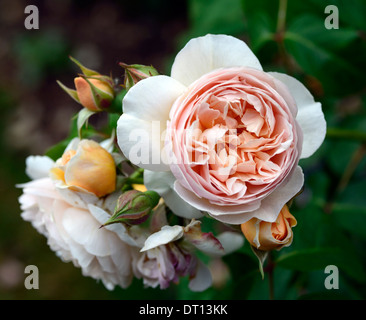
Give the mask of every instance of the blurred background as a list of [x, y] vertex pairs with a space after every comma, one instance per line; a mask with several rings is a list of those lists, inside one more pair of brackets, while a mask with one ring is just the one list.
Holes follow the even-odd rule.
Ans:
[[[0, 0], [0, 266], [0, 299], [267, 299], [271, 296], [276, 299], [366, 299], [366, 83], [364, 74], [366, 70], [366, 2], [362, 0], [341, 1], [289, 0], [204, 0], [88, 1], [74, 0], [50, 1]], [[78, 71], [68, 58], [70, 54], [88, 67], [122, 79], [123, 70], [118, 66], [119, 62], [153, 65], [161, 74], [168, 74], [175, 55], [189, 39], [209, 33], [221, 33], [233, 35], [247, 42], [261, 62], [265, 71], [276, 71], [288, 73], [302, 81], [318, 101], [322, 103], [328, 127], [327, 137], [321, 148], [309, 159], [301, 161], [306, 180], [304, 191], [296, 200], [291, 211], [299, 223], [294, 229], [294, 241], [292, 246], [273, 253], [274, 269], [265, 269], [264, 281], [260, 276], [257, 260], [247, 247], [219, 261], [211, 261], [211, 268], [216, 271], [214, 286], [202, 293], [192, 293], [187, 290], [187, 278], [166, 290], [144, 289], [140, 280], [135, 280], [130, 288], [107, 291], [102, 284], [81, 275], [81, 271], [70, 263], [63, 263], [49, 248], [44, 238], [30, 224], [21, 219], [18, 198], [22, 192], [14, 185], [30, 180], [24, 173], [26, 156], [34, 154], [44, 154], [48, 148], [67, 137], [70, 129], [70, 119], [80, 110], [80, 106], [64, 93], [55, 82], [59, 80], [69, 87], [73, 87], [73, 79]], [[35, 264], [40, 270], [39, 290], [27, 290], [24, 286], [24, 267]], [[39, 8], [39, 29], [26, 30], [24, 8], [31, 3]], [[327, 275], [323, 270], [328, 264], [339, 267], [339, 289], [329, 290], [323, 285]], [[269, 272], [273, 274], [272, 295], [269, 289]], [[327, 5], [335, 5], [337, 10], [326, 11]]]

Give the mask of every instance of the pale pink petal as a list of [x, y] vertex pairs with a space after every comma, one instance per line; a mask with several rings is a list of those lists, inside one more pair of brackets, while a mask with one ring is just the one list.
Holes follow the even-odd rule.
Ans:
[[249, 219], [253, 217], [252, 212], [260, 207], [260, 201], [254, 201], [248, 204], [238, 205], [216, 205], [211, 203], [206, 199], [197, 197], [194, 193], [184, 188], [177, 180], [174, 185], [174, 189], [180, 197], [191, 205], [202, 211], [208, 212], [211, 216], [220, 221], [225, 223], [234, 224], [241, 224], [246, 219], [247, 215]]
[[171, 72], [172, 77], [187, 86], [191, 84], [202, 76], [216, 69], [222, 68], [244, 66], [262, 70], [261, 64], [245, 42], [231, 36], [223, 35], [218, 35], [208, 34], [208, 35], [190, 40], [185, 46], [177, 55], [173, 64]]
[[[297, 194], [301, 189], [303, 185], [304, 181], [304, 176], [301, 167], [297, 166], [292, 174], [283, 184], [278, 187], [268, 196], [262, 201], [260, 208], [252, 212], [252, 216], [264, 221], [271, 222], [276, 221], [277, 217], [281, 210], [283, 206]], [[244, 221], [245, 222], [249, 220]]]

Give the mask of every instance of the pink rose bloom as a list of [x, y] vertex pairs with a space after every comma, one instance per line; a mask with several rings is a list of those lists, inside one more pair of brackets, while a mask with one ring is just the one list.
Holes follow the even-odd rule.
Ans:
[[117, 134], [119, 145], [125, 156], [137, 165], [145, 169], [145, 184], [148, 189], [156, 190], [177, 215], [189, 218], [199, 218], [204, 211], [219, 221], [232, 224], [241, 224], [254, 217], [264, 221], [274, 222], [284, 204], [298, 193], [304, 182], [302, 170], [298, 165], [299, 159], [309, 157], [318, 149], [325, 137], [326, 125], [320, 103], [315, 102], [308, 90], [298, 80], [283, 74], [263, 71], [259, 61], [243, 41], [226, 35], [208, 35], [190, 41], [177, 55], [172, 67], [171, 76], [155, 76], [142, 80], [129, 90], [123, 101], [123, 114], [118, 123]]

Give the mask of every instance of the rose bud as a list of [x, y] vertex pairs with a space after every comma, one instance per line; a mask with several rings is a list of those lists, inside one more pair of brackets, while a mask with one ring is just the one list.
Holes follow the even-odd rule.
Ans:
[[94, 141], [85, 139], [80, 141], [77, 146], [76, 150], [71, 148], [64, 152], [63, 156], [56, 161], [56, 166], [51, 169], [51, 177], [56, 180], [59, 180], [72, 190], [76, 191], [87, 192], [94, 194], [98, 197], [102, 197], [114, 191], [116, 184], [116, 171], [114, 159], [110, 153], [96, 142]]
[[101, 111], [108, 108], [112, 102], [114, 98], [113, 80], [108, 77], [104, 76], [95, 76], [93, 77], [76, 77], [74, 80], [75, 85], [77, 94], [80, 102], [83, 106], [91, 111]]
[[267, 251], [275, 249], [279, 250], [283, 247], [286, 247], [291, 245], [293, 237], [292, 227], [296, 226], [297, 222], [293, 215], [290, 214], [287, 204], [281, 210], [276, 221], [272, 223], [253, 218], [245, 223], [241, 224], [241, 229], [244, 235], [249, 242], [254, 247], [259, 250]]
[[143, 223], [149, 216], [149, 215], [159, 202], [160, 196], [156, 192], [152, 191], [141, 192], [136, 190], [130, 190], [125, 192], [118, 198], [114, 214], [112, 216], [103, 226], [109, 225], [110, 224], [123, 222], [132, 225]]
[[103, 75], [93, 70], [87, 68], [74, 58], [70, 57], [71, 60], [80, 67], [82, 74], [74, 79], [74, 82], [76, 90], [68, 88], [60, 82], [58, 80], [57, 82], [63, 90], [67, 93], [77, 102], [87, 109], [95, 112], [104, 110], [108, 108], [111, 104], [115, 97], [114, 87], [114, 83], [112, 78], [108, 76]]
[[125, 70], [125, 76], [124, 85], [126, 89], [127, 90], [128, 90], [134, 85], [141, 80], [145, 79], [149, 77], [158, 75], [157, 71], [154, 67], [150, 66], [140, 65], [138, 64], [128, 65], [124, 63], [120, 63], [120, 66], [124, 68]]

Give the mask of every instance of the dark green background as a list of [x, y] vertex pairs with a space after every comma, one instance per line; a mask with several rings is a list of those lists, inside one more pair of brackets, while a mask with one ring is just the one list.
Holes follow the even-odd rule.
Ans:
[[[135, 280], [128, 290], [117, 288], [111, 292], [92, 279], [82, 277], [81, 272], [70, 263], [62, 263], [46, 245], [46, 239], [21, 218], [17, 198], [22, 192], [13, 185], [29, 180], [24, 173], [26, 155], [43, 154], [49, 147], [66, 138], [70, 128], [70, 119], [80, 108], [56, 84], [57, 79], [70, 87], [77, 70], [67, 58], [72, 55], [88, 67], [121, 78], [123, 74], [117, 62], [146, 64], [155, 66], [161, 73], [168, 74], [174, 56], [190, 38], [211, 33], [231, 34], [246, 41], [261, 61], [265, 71], [278, 71], [287, 73], [301, 80], [323, 106], [328, 128], [327, 136], [323, 145], [311, 158], [301, 161], [306, 180], [304, 192], [298, 197], [291, 210], [299, 222], [295, 228], [293, 245], [273, 254], [274, 266], [274, 299], [366, 299], [366, 159], [366, 60], [366, 2], [362, 0], [342, 1], [288, 0], [284, 24], [278, 22], [279, 2], [272, 0], [243, 0], [135, 1], [34, 1], [40, 12], [40, 30], [26, 30], [24, 25], [26, 1], [16, 0], [10, 1], [0, 0], [0, 149], [0, 299], [269, 299], [268, 273], [261, 279], [256, 259], [246, 244], [239, 252], [226, 257], [224, 261], [231, 270], [231, 275], [226, 284], [211, 288], [202, 293], [192, 293], [187, 290], [187, 278], [166, 290], [144, 289], [140, 280]], [[39, 290], [25, 290], [24, 285], [24, 267], [30, 264], [38, 265], [40, 273]], [[324, 286], [325, 277], [324, 268], [328, 265], [336, 265], [339, 269], [339, 290], [327, 290]], [[328, 4], [336, 5], [339, 11], [339, 29], [327, 30], [323, 24], [327, 16], [324, 11]]]

